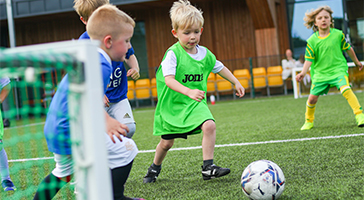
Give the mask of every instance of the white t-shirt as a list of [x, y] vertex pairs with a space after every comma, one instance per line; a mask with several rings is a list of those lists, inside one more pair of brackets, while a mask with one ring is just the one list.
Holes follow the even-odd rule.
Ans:
[[[168, 75], [175, 75], [176, 73], [177, 60], [175, 55], [173, 51], [171, 50], [169, 50], [165, 58], [161, 63], [163, 74], [164, 77]], [[196, 54], [192, 54], [188, 53], [192, 58], [199, 61], [203, 59], [206, 55], [207, 51], [206, 49], [197, 45], [196, 48], [197, 48], [197, 52]], [[213, 73], [217, 73], [221, 71], [225, 66], [219, 61], [217, 59], [214, 67], [212, 70]]]
[[294, 59], [292, 60], [283, 59], [282, 62], [282, 69], [283, 67], [282, 75], [282, 79], [285, 80], [290, 76], [291, 76], [292, 70], [294, 67], [295, 69], [295, 63], [296, 61]]
[[295, 62], [295, 66], [298, 67], [303, 67], [303, 62], [302, 64], [299, 60]]

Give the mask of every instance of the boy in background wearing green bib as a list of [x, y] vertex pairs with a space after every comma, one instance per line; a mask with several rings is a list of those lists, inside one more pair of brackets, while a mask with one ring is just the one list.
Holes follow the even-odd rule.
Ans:
[[172, 35], [179, 40], [168, 49], [156, 74], [158, 99], [158, 103], [155, 111], [154, 128], [153, 135], [161, 136], [161, 140], [157, 146], [153, 163], [148, 169], [147, 175], [143, 179], [143, 183], [150, 183], [155, 182], [161, 170], [161, 164], [169, 149], [173, 146], [175, 138], [182, 138], [187, 139], [188, 135], [203, 133], [202, 145], [203, 157], [202, 175], [204, 180], [220, 177], [229, 174], [231, 169], [219, 167], [213, 164], [213, 158], [216, 135], [216, 127], [214, 119], [207, 105], [206, 97], [207, 83], [208, 76], [211, 72], [218, 73], [227, 80], [234, 84], [237, 92], [236, 95], [240, 97], [244, 96], [245, 90], [239, 82], [227, 68], [206, 48], [198, 45], [202, 33], [204, 20], [202, 15], [202, 11], [191, 5], [189, 1], [185, 0], [179, 0], [174, 3], [170, 11], [170, 15], [172, 23]]
[[329, 90], [330, 86], [335, 86], [347, 100], [355, 115], [356, 122], [359, 127], [364, 127], [364, 117], [363, 110], [351, 88], [348, 81], [348, 65], [342, 51], [346, 51], [349, 56], [354, 62], [357, 68], [358, 66], [360, 71], [364, 67], [357, 58], [353, 49], [346, 41], [343, 32], [337, 29], [333, 28], [333, 21], [332, 14], [333, 12], [329, 6], [322, 6], [313, 11], [306, 13], [304, 20], [307, 28], [312, 28], [314, 32], [307, 41], [307, 45], [305, 55], [305, 60], [302, 72], [296, 76], [296, 81], [301, 81], [306, 74], [309, 68], [311, 67], [311, 71], [312, 83], [309, 97], [306, 106], [305, 123], [300, 130], [308, 130], [312, 128], [313, 124], [315, 108], [319, 95], [327, 94]]

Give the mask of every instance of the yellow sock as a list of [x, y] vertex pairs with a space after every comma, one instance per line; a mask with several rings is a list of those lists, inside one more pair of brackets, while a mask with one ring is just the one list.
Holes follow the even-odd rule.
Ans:
[[306, 107], [306, 111], [305, 116], [306, 122], [313, 122], [314, 119], [315, 107], [316, 104], [310, 104], [307, 100]]
[[362, 113], [363, 111], [362, 107], [361, 107], [357, 98], [350, 87], [343, 87], [341, 88], [340, 89], [342, 94], [347, 100], [355, 115]]

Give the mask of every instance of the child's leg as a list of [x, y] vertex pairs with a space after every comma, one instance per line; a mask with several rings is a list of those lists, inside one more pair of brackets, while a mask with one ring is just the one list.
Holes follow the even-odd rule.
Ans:
[[53, 154], [55, 155], [56, 167], [39, 185], [36, 193], [34, 197], [34, 200], [51, 200], [63, 186], [67, 184], [72, 179], [73, 171], [73, 165], [72, 156], [70, 155], [65, 155]]
[[362, 107], [361, 107], [357, 98], [350, 87], [348, 86], [343, 86], [339, 88], [342, 94], [347, 100], [355, 115], [356, 122], [359, 127], [364, 127], [364, 116]]
[[3, 119], [2, 120], [1, 110], [0, 112], [0, 170], [1, 180], [1, 184], [5, 191], [12, 191], [16, 190], [16, 188], [10, 178], [9, 172], [8, 159], [7, 155], [4, 148], [3, 147], [3, 142], [2, 140], [4, 132]]
[[173, 146], [174, 142], [174, 139], [165, 139], [161, 138], [161, 140], [157, 146], [153, 162], [150, 167], [149, 167], [146, 175], [143, 179], [143, 183], [151, 183], [155, 182], [161, 170], [161, 165], [169, 149]]
[[0, 166], [1, 184], [2, 186], [5, 191], [15, 191], [16, 189], [15, 185], [13, 183], [10, 178], [8, 162], [8, 158], [6, 153], [2, 146], [2, 140], [0, 140]]
[[214, 156], [214, 150], [216, 139], [216, 125], [214, 121], [213, 120], [209, 120], [205, 122], [204, 122], [202, 126], [201, 127], [203, 134], [202, 144], [203, 158], [204, 162], [206, 160], [212, 160]]
[[132, 167], [133, 161], [128, 164], [128, 165], [121, 167], [115, 168], [111, 170], [112, 178], [112, 183], [114, 200], [123, 200], [124, 198], [124, 186], [130, 173]]
[[9, 168], [8, 163], [8, 159], [5, 149], [2, 148], [2, 142], [0, 139], [0, 168], [1, 182], [5, 180], [10, 180]]
[[216, 125], [214, 121], [212, 120], [207, 120], [202, 124], [201, 128], [203, 132], [202, 146], [203, 156], [202, 176], [204, 180], [209, 180], [213, 178], [216, 178], [224, 176], [230, 173], [230, 169], [228, 168], [224, 168], [217, 166], [213, 164], [214, 150], [216, 139]]
[[166, 155], [169, 149], [172, 147], [174, 143], [174, 139], [166, 140], [165, 139], [161, 139], [160, 143], [157, 145], [154, 159], [153, 164], [160, 166]]
[[347, 100], [355, 115], [361, 114], [363, 111], [356, 96], [353, 92], [351, 88], [348, 86], [342, 86], [340, 89], [340, 91], [342, 94]]
[[310, 130], [313, 126], [314, 117], [315, 109], [316, 104], [319, 96], [314, 95], [310, 94], [308, 99], [306, 103], [305, 121], [304, 125], [301, 128], [301, 130]]
[[[38, 188], [33, 200], [52, 200], [59, 190], [71, 180], [71, 177], [67, 177], [68, 181], [64, 181], [50, 173], [47, 177], [43, 179], [43, 180], [38, 187]], [[61, 179], [67, 179], [65, 177]]]
[[313, 122], [314, 119], [315, 107], [318, 100], [319, 96], [314, 95], [310, 94], [306, 104], [306, 111], [305, 116], [306, 122]]

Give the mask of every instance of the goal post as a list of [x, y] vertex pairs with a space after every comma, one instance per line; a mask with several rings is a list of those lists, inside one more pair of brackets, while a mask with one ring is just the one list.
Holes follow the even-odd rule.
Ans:
[[[105, 127], [105, 123], [102, 96], [103, 96], [100, 63], [98, 49], [99, 42], [88, 40], [75, 40], [68, 41], [26, 46], [0, 50], [0, 77], [5, 76], [12, 78], [17, 78], [22, 77], [23, 81], [29, 79], [27, 69], [30, 67], [34, 68], [35, 73], [44, 72], [48, 72], [50, 68], [56, 68], [66, 63], [70, 63], [71, 69], [63, 69], [69, 74], [69, 86], [68, 103], [70, 128], [71, 132], [72, 154], [74, 165], [77, 194], [77, 199], [82, 200], [112, 200], [111, 174], [108, 165], [106, 145], [104, 141]], [[35, 179], [41, 180], [46, 177], [38, 177], [34, 173]], [[12, 174], [10, 169], [10, 174], [12, 178], [18, 174]], [[36, 64], [32, 63], [32, 60], [37, 60]], [[17, 192], [22, 192], [19, 188]]]

